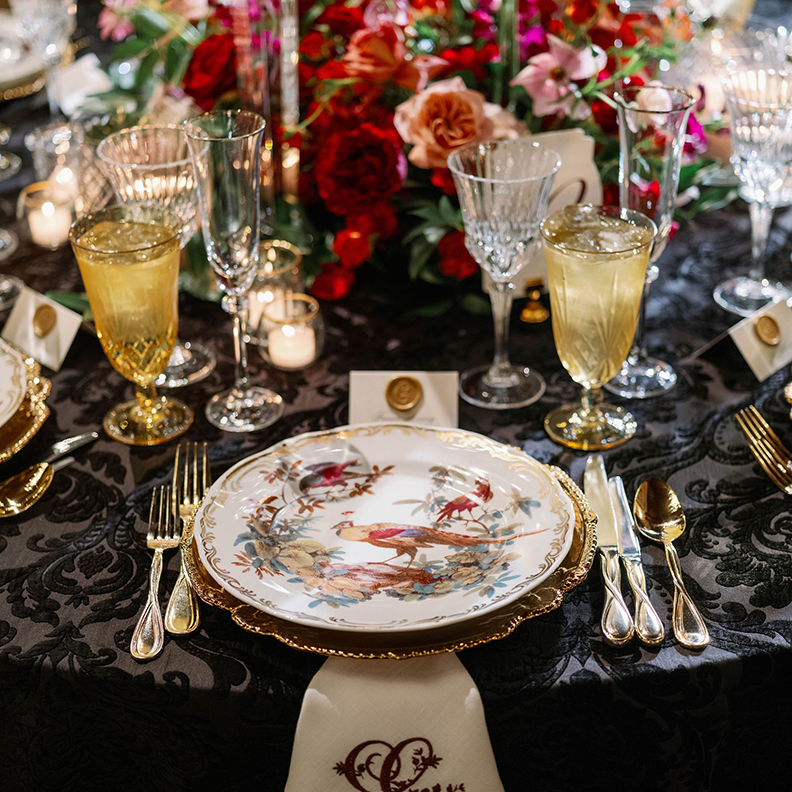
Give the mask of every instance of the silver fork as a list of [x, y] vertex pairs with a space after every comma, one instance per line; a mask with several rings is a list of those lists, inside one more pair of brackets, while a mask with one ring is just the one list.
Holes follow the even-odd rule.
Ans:
[[154, 554], [149, 577], [149, 592], [146, 604], [133, 634], [130, 647], [131, 653], [137, 659], [150, 659], [158, 655], [162, 649], [164, 641], [164, 631], [158, 596], [158, 591], [163, 563], [163, 551], [178, 547], [179, 539], [179, 529], [173, 514], [170, 487], [161, 487], [153, 490], [150, 510], [147, 543], [148, 548], [154, 550]]
[[[209, 476], [207, 442], [185, 444], [183, 469], [180, 474], [180, 455], [182, 447], [177, 447], [174, 463], [174, 477], [173, 481], [174, 503], [182, 524], [194, 514], [210, 483]], [[175, 634], [186, 634], [195, 630], [199, 625], [200, 618], [197, 599], [187, 576], [183, 556], [181, 554], [179, 575], [168, 603], [165, 618], [165, 626], [168, 631]]]
[[787, 494], [792, 494], [792, 454], [784, 445], [756, 408], [752, 405], [736, 413], [736, 418], [749, 443], [749, 447], [757, 460], [773, 483]]

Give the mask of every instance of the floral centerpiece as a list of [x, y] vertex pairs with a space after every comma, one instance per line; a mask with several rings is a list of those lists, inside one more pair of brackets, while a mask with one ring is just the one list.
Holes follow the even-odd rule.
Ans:
[[[379, 266], [386, 278], [402, 274], [435, 285], [442, 297], [426, 311], [439, 310], [459, 302], [472, 310], [490, 310], [474, 275], [479, 269], [465, 247], [462, 220], [447, 163], [449, 153], [471, 142], [581, 126], [595, 141], [606, 204], [618, 202], [618, 132], [612, 92], [620, 84], [642, 84], [657, 78], [657, 70], [674, 62], [680, 45], [695, 35], [694, 27], [679, 0], [664, 0], [652, 14], [623, 14], [615, 3], [592, 0], [505, 0], [443, 0], [299, 0], [301, 32], [299, 51], [301, 122], [284, 129], [274, 117], [278, 140], [300, 148], [299, 198], [314, 229], [312, 292], [320, 298], [337, 299], [349, 294], [361, 266]], [[234, 103], [237, 98], [238, 32], [232, 25], [233, 9], [196, 0], [106, 0], [99, 22], [102, 35], [120, 41], [115, 60], [136, 59], [134, 78], [114, 91], [141, 100], [153, 115], [175, 117]], [[715, 163], [705, 157], [707, 143], [703, 128], [691, 117], [680, 186], [681, 213], [685, 218], [733, 199], [734, 191], [725, 187], [703, 188], [704, 176]], [[247, 10], [253, 19], [262, 9], [252, 0]], [[514, 30], [508, 41], [498, 39], [499, 30]], [[277, 34], [266, 45], [277, 52]], [[646, 184], [647, 198], [658, 186]]]

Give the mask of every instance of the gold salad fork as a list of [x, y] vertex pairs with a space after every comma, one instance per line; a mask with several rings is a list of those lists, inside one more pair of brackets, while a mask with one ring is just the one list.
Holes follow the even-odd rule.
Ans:
[[788, 494], [792, 494], [792, 455], [755, 407], [751, 406], [736, 413], [736, 418], [741, 428], [748, 440], [750, 449], [761, 466], [775, 485]]
[[[180, 458], [182, 447], [177, 447], [174, 463], [173, 494], [176, 509], [183, 528], [185, 521], [193, 516], [210, 483], [207, 447], [207, 442], [184, 444], [183, 467], [180, 472]], [[180, 572], [167, 606], [165, 618], [165, 626], [168, 631], [175, 634], [187, 634], [198, 628], [200, 618], [197, 598], [187, 576], [183, 556], [180, 554]]]
[[137, 659], [150, 659], [158, 655], [162, 649], [164, 641], [163, 621], [158, 598], [158, 591], [163, 563], [163, 552], [177, 547], [179, 542], [179, 529], [175, 516], [171, 494], [171, 487], [154, 488], [152, 494], [147, 539], [147, 547], [155, 551], [149, 578], [149, 592], [146, 604], [133, 634], [130, 647], [131, 653]]

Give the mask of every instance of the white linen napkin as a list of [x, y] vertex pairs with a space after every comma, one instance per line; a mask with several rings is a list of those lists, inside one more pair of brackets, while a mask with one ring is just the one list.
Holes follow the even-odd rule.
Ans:
[[305, 694], [296, 733], [286, 792], [503, 792], [486, 727], [483, 708], [477, 687], [457, 657], [451, 653], [407, 660], [357, 660], [329, 658], [314, 677]]

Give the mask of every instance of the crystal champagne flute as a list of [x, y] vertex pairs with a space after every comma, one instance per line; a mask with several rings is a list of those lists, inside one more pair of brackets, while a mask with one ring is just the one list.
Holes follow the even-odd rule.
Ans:
[[281, 396], [269, 389], [252, 385], [248, 378], [245, 330], [249, 302], [248, 292], [256, 276], [259, 257], [259, 218], [260, 154], [264, 120], [255, 113], [243, 111], [216, 111], [190, 119], [184, 125], [196, 174], [203, 235], [209, 261], [224, 292], [223, 306], [234, 318], [235, 383], [231, 389], [213, 397], [206, 406], [207, 419], [215, 426], [228, 431], [245, 432], [260, 430], [280, 419], [283, 411]]
[[560, 360], [574, 381], [582, 386], [581, 402], [561, 405], [546, 416], [544, 426], [550, 437], [561, 445], [582, 450], [600, 450], [619, 445], [634, 435], [637, 425], [632, 415], [621, 407], [603, 403], [600, 387], [619, 371], [634, 335], [650, 252], [656, 228], [651, 220], [640, 213], [625, 209], [587, 205], [570, 205], [542, 222], [551, 306], [553, 335]]
[[561, 160], [554, 151], [525, 139], [482, 142], [465, 147], [449, 156], [448, 165], [453, 175], [464, 219], [466, 247], [482, 269], [491, 276], [490, 298], [492, 302], [495, 337], [494, 363], [462, 372], [459, 388], [461, 397], [472, 404], [490, 409], [507, 409], [525, 406], [538, 400], [545, 391], [545, 380], [529, 367], [512, 365], [508, 356], [508, 331], [514, 288], [513, 279], [540, 242], [539, 225], [546, 212], [550, 190]]
[[741, 63], [732, 63], [730, 72], [723, 80], [733, 151], [732, 162], [742, 185], [741, 196], [750, 203], [752, 234], [752, 265], [748, 275], [730, 279], [718, 285], [713, 294], [715, 301], [728, 311], [746, 317], [769, 302], [792, 297], [792, 293], [785, 285], [767, 280], [764, 270], [764, 262], [774, 207], [786, 204], [785, 188], [792, 163], [792, 75], [780, 66], [758, 66], [747, 68]]
[[627, 398], [647, 398], [664, 394], [674, 387], [677, 381], [677, 374], [669, 364], [648, 355], [646, 336], [646, 304], [651, 285], [658, 276], [657, 261], [664, 250], [669, 237], [676, 203], [686, 127], [694, 101], [686, 91], [676, 88], [650, 84], [623, 88], [615, 93], [619, 123], [620, 149], [620, 204], [622, 208], [642, 212], [655, 222], [657, 233], [651, 253], [651, 265], [648, 270], [635, 337], [633, 344], [621, 369], [605, 387], [609, 391]]
[[132, 205], [107, 208], [79, 219], [71, 228], [70, 238], [93, 314], [99, 340], [113, 367], [136, 385], [136, 399], [116, 406], [105, 417], [103, 423], [106, 432], [114, 439], [132, 445], [154, 445], [181, 436], [193, 421], [193, 412], [183, 402], [157, 395], [154, 382], [168, 361], [176, 338], [178, 319], [178, 282], [180, 237], [184, 223], [179, 216], [166, 210]]
[[[197, 230], [197, 190], [186, 135], [181, 127], [174, 125], [158, 125], [152, 124], [133, 127], [110, 134], [98, 144], [97, 153], [109, 178], [119, 202], [166, 208], [176, 212], [185, 221], [181, 242], [183, 248]], [[171, 358], [156, 384], [161, 387], [180, 387], [202, 380], [214, 370], [216, 363], [214, 353], [201, 345], [190, 342], [181, 342], [177, 339]]]

